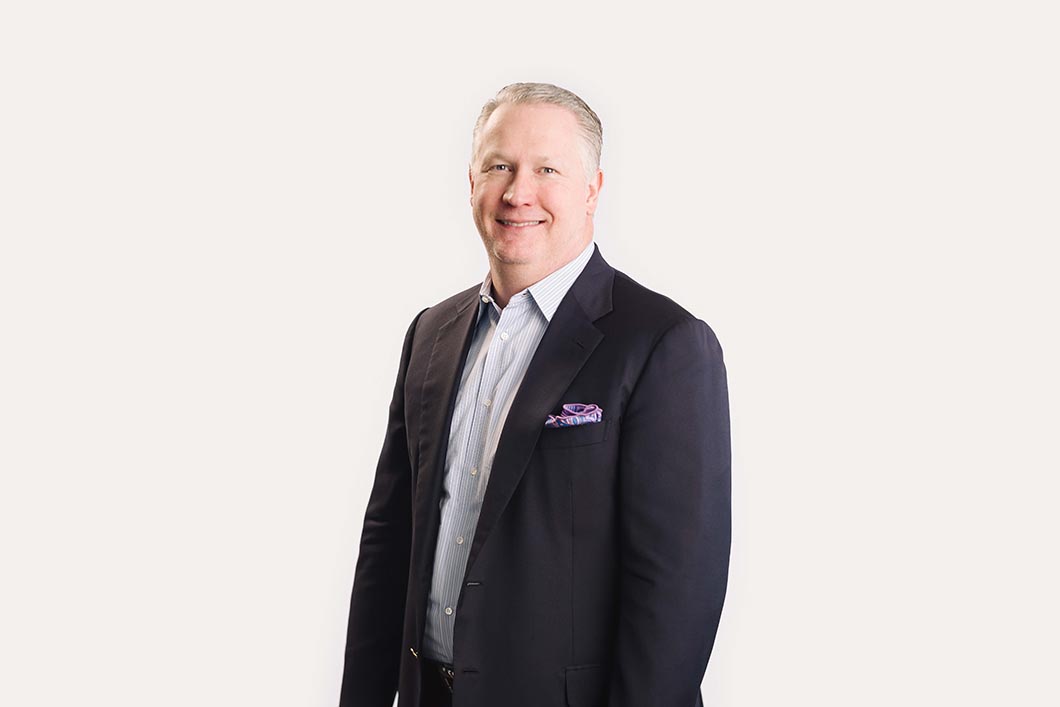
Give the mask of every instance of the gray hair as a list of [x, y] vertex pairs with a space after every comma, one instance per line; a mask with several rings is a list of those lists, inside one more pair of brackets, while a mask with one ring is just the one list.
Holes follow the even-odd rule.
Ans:
[[566, 108], [574, 114], [578, 123], [583, 145], [583, 164], [587, 179], [591, 179], [599, 168], [603, 139], [601, 122], [598, 116], [579, 96], [568, 90], [546, 83], [515, 83], [504, 87], [484, 105], [474, 127], [472, 147], [472, 162], [477, 157], [482, 130], [494, 111], [503, 104], [551, 104]]

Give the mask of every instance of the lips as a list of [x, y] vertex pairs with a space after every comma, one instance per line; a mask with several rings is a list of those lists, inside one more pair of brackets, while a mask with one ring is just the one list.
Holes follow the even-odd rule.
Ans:
[[522, 228], [535, 226], [544, 222], [543, 220], [516, 221], [501, 219], [495, 219], [498, 223], [504, 226], [512, 228]]

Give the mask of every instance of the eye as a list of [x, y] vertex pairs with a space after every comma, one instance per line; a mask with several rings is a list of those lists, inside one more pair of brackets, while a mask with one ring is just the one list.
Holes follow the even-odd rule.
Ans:
[[553, 168], [549, 167], [545, 167], [541, 169], [544, 173], [549, 174], [557, 173], [557, 170]]
[[491, 171], [500, 171], [505, 170], [503, 171], [509, 170], [509, 166], [502, 164], [496, 164], [498, 165], [493, 165], [488, 169]]

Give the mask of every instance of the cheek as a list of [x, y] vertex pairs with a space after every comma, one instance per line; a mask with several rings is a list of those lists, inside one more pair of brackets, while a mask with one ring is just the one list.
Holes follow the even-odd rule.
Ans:
[[584, 212], [586, 206], [582, 194], [569, 190], [555, 190], [551, 193], [547, 195], [547, 199], [543, 201], [556, 218], [575, 218], [580, 214]]
[[504, 186], [493, 182], [485, 181], [476, 185], [471, 197], [472, 203], [475, 207], [489, 205], [496, 202], [503, 194]]
[[471, 196], [471, 204], [474, 211], [480, 211], [488, 202], [488, 197], [486, 191], [479, 187]]

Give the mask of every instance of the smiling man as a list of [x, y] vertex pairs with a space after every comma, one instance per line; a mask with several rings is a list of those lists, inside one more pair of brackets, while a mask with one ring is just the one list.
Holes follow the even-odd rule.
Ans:
[[599, 168], [603, 131], [598, 117], [577, 95], [550, 84], [512, 84], [486, 103], [474, 128], [469, 174], [473, 217], [490, 261], [485, 280], [417, 314], [406, 333], [384, 442], [365, 516], [352, 593], [340, 707], [390, 707], [397, 691], [399, 707], [585, 707], [694, 707], [702, 704], [700, 686], [714, 642], [726, 589], [730, 534], [730, 457], [727, 388], [721, 348], [711, 329], [687, 310], [608, 265], [593, 240], [593, 219], [604, 178]]
[[[569, 108], [551, 103], [501, 103], [476, 126], [471, 168], [469, 172], [474, 220], [487, 250], [498, 304], [505, 307], [511, 295], [539, 281], [574, 260], [593, 239], [593, 218], [602, 181], [597, 154], [587, 145], [576, 115]], [[600, 128], [598, 120], [586, 105], [589, 135]]]

